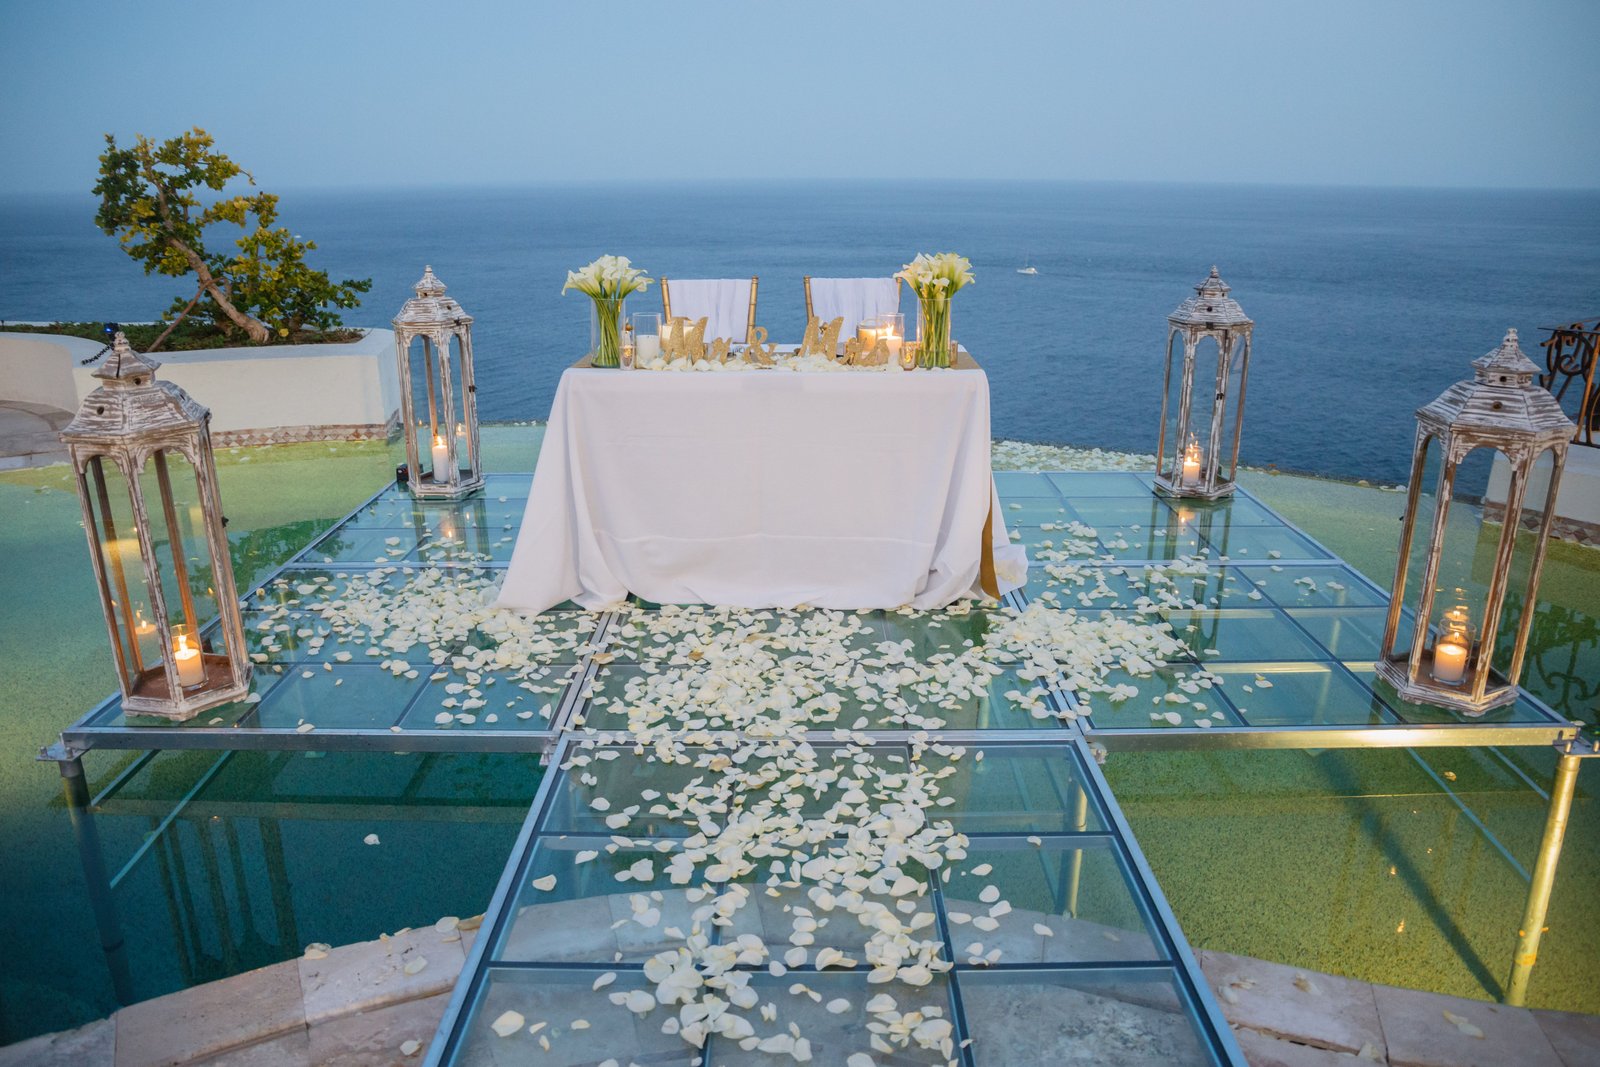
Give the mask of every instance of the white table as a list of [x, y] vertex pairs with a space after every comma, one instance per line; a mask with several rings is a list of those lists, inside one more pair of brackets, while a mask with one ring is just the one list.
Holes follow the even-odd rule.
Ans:
[[578, 367], [566, 370], [557, 390], [518, 540], [497, 604], [536, 613], [569, 599], [591, 610], [616, 603], [630, 593], [657, 603], [702, 603], [745, 607], [938, 608], [978, 591], [984, 523], [992, 519], [991, 540], [1002, 594], [1022, 583], [1026, 556], [1009, 542], [991, 475], [988, 382], [982, 370], [662, 372]]

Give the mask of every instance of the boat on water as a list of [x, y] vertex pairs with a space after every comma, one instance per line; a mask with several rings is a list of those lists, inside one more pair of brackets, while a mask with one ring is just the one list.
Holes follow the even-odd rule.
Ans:
[[1029, 258], [1025, 256], [1024, 266], [1017, 269], [1017, 273], [1023, 275], [1038, 275], [1037, 269], [1032, 266]]

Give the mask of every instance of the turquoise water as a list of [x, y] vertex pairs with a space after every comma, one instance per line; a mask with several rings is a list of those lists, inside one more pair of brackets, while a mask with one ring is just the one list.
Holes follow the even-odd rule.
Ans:
[[[1530, 867], [1545, 807], [1532, 786], [1547, 783], [1552, 760], [1544, 752], [1432, 752], [1117, 754], [1106, 773], [1191, 943], [1370, 979], [1489, 998], [1498, 995], [1526, 885], [1516, 868], [1450, 796], [1454, 792], [1521, 866]], [[112, 873], [146, 849], [116, 891], [137, 996], [144, 997], [297, 955], [306, 943], [356, 941], [447, 914], [472, 915], [486, 904], [540, 775], [532, 757], [345, 755], [216, 755], [171, 753], [135, 769], [130, 756], [91, 756], [97, 790], [132, 771], [97, 817]], [[7, 614], [5, 645], [41, 651], [0, 661], [1, 854], [7, 855], [4, 928], [13, 941], [0, 978], [0, 1033], [8, 1040], [101, 1016], [117, 1006], [85, 899], [77, 857], [50, 765], [31, 764], [28, 754], [110, 688], [103, 635], [84, 571], [75, 500], [56, 470], [0, 477], [0, 503], [13, 518], [0, 536], [19, 567], [0, 572], [0, 594], [32, 611]], [[392, 472], [393, 454], [381, 446], [317, 446], [223, 454], [223, 493], [253, 574], [329, 526]], [[1558, 884], [1551, 928], [1531, 990], [1534, 1005], [1600, 1012], [1600, 941], [1585, 920], [1600, 873], [1592, 783], [1586, 776]], [[1251, 488], [1380, 582], [1391, 562], [1396, 496], [1336, 483], [1252, 475]], [[1555, 630], [1532, 683], [1572, 714], [1593, 715], [1593, 693], [1572, 681], [1600, 676], [1587, 608], [1600, 601], [1593, 553], [1558, 547], [1545, 583], [1549, 606], [1581, 621], [1572, 631]], [[492, 467], [531, 469], [537, 431], [495, 429], [486, 438]]]

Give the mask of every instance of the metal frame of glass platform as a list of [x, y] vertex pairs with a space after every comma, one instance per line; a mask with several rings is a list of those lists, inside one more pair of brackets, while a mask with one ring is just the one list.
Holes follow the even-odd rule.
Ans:
[[[1204, 726], [1189, 717], [1177, 725], [1153, 721], [1145, 706], [1119, 708], [1097, 695], [1085, 701], [1058, 676], [1047, 701], [1061, 715], [1035, 722], [1007, 715], [999, 693], [991, 693], [983, 724], [956, 721], [935, 736], [970, 745], [1096, 744], [1108, 750], [1555, 746], [1561, 755], [1522, 930], [1541, 930], [1579, 760], [1593, 754], [1572, 724], [1530, 694], [1479, 719], [1403, 703], [1372, 683], [1370, 668], [1387, 593], [1244, 490], [1221, 504], [1175, 501], [1153, 495], [1149, 476], [1107, 472], [998, 473], [997, 486], [1018, 539], [1036, 548], [1055, 541], [1068, 521], [1094, 528], [1098, 542], [1068, 569], [1103, 578], [1112, 595], [1082, 602], [1083, 582], [1060, 581], [1036, 558], [1027, 587], [1007, 599], [1016, 609], [1047, 593], [1078, 611], [1134, 614], [1142, 569], [1189, 557], [1206, 606], [1174, 621], [1200, 633], [1210, 654], [1171, 667], [1190, 674], [1203, 669], [1228, 683], [1210, 687], [1217, 705]], [[257, 665], [255, 700], [212, 710], [187, 723], [127, 720], [113, 696], [73, 723], [41, 757], [59, 762], [104, 945], [120, 944], [121, 936], [95, 831], [81, 757], [91, 750], [466, 752], [549, 752], [589, 718], [594, 690], [623, 667], [598, 653], [615, 651], [627, 612], [572, 612], [549, 617], [589, 627], [579, 652], [549, 662], [549, 718], [435, 725], [432, 676], [402, 677], [370, 663], [338, 662], [289, 636]], [[483, 493], [452, 503], [419, 502], [396, 484], [374, 495], [253, 589], [244, 601], [250, 620], [284, 608], [297, 623], [311, 620], [291, 603], [298, 587], [384, 576], [398, 582], [434, 566], [445, 573], [485, 577], [505, 568], [524, 504], [529, 475], [489, 475]], [[1514, 958], [1509, 1000], [1517, 1003], [1533, 962], [1525, 936]], [[876, 722], [866, 732], [885, 743], [906, 741], [916, 730]], [[1160, 896], [1141, 858], [1135, 867], [1155, 900]], [[352, 681], [337, 701], [328, 699], [339, 679]], [[833, 730], [806, 735], [819, 744], [832, 742]], [[1265, 697], [1264, 678], [1279, 692]], [[1164, 903], [1155, 912], [1170, 924]]]
[[[952, 897], [951, 885], [930, 877], [925, 885], [950, 968], [936, 992], [955, 1028], [956, 1058], [964, 1067], [1020, 1061], [988, 1054], [1003, 1037], [981, 1033], [982, 1003], [1029, 987], [1084, 996], [1155, 1022], [1186, 1056], [1169, 1062], [1244, 1064], [1243, 1057], [1086, 741], [1077, 731], [998, 739], [986, 732], [957, 730], [939, 739], [989, 758], [964, 761], [970, 779], [992, 775], [1003, 780], [995, 802], [944, 813], [969, 837], [972, 857], [1037, 857], [1047, 898], [1038, 915], [1062, 928], [1060, 958], [976, 964], [963, 960], [950, 905], [971, 906]], [[580, 1015], [598, 999], [589, 987], [601, 973], [622, 974], [611, 989], [648, 987], [641, 968], [651, 950], [671, 947], [671, 938], [635, 947], [619, 962], [604, 935], [557, 953], [529, 951], [540, 933], [569, 942], [582, 920], [569, 904], [603, 915], [594, 933], [610, 929], [606, 890], [618, 887], [600, 874], [582, 883], [601, 892], [546, 904], [531, 883], [542, 872], [560, 870], [562, 883], [580, 880], [569, 859], [576, 849], [617, 840], [585, 803], [593, 789], [575, 783], [567, 764], [579, 735], [568, 734], [560, 741], [429, 1052], [429, 1065], [495, 1062], [502, 1039], [491, 1035], [487, 1022], [503, 1008], [527, 1008], [526, 989], [560, 990], [540, 1006], [554, 1015], [561, 1007]], [[852, 1008], [832, 1019], [822, 1014], [805, 1030], [819, 1062], [842, 1063], [847, 1053], [863, 1050], [864, 1018], [854, 1006], [879, 991], [905, 992], [895, 985], [869, 986], [863, 970], [822, 972], [810, 963], [769, 979], [765, 964], [741, 967], [752, 979], [778, 989], [804, 981], [832, 996], [852, 997]], [[630, 835], [621, 868], [636, 855], [658, 855], [688, 832], [667, 818], [653, 821], [651, 833]], [[677, 1038], [662, 1037], [659, 1048], [608, 1047], [618, 1060], [687, 1064], [693, 1052]], [[1106, 878], [1121, 880], [1120, 921], [1091, 920], [1085, 856], [1094, 867], [1102, 912], [1119, 910], [1107, 901]], [[699, 1054], [703, 1063], [769, 1062], [713, 1035]], [[871, 735], [870, 751], [910, 756], [913, 745], [888, 732]], [[990, 876], [1008, 900], [1023, 899], [1012, 868]], [[821, 752], [862, 749], [858, 743], [807, 741]], [[901, 1049], [888, 1062], [923, 1062], [919, 1049]], [[592, 750], [617, 752], [628, 761], [633, 746], [619, 741]], [[606, 794], [619, 807], [635, 798], [607, 789]], [[1075, 924], [1089, 929], [1076, 943], [1068, 937]], [[1057, 806], [1034, 808], [1028, 800], [1051, 801]], [[571, 990], [571, 1005], [559, 994]]]
[[[1077, 560], [1082, 568], [1107, 572], [1175, 561], [1182, 547], [1201, 551], [1208, 571], [1240, 583], [1295, 585], [1281, 573], [1343, 580], [1343, 603], [1301, 604], [1265, 593], [1259, 601], [1231, 601], [1192, 615], [1200, 626], [1235, 627], [1263, 658], [1233, 655], [1183, 666], [1290, 675], [1311, 668], [1357, 700], [1342, 709], [1353, 721], [1257, 721], [1230, 703], [1227, 718], [1208, 728], [1116, 723], [1090, 705], [1083, 721], [1088, 736], [1109, 748], [1285, 748], [1552, 745], [1576, 736], [1576, 727], [1530, 694], [1479, 719], [1401, 703], [1372, 684], [1366, 670], [1376, 656], [1374, 624], [1380, 624], [1388, 593], [1241, 488], [1231, 502], [1191, 505], [1154, 496], [1149, 477], [1120, 472], [997, 473], [1007, 519], [1034, 518], [1016, 526], [1026, 544], [1041, 541], [1040, 507], [1073, 510], [1064, 516], [1097, 528], [1102, 544], [1120, 545], [1129, 533], [1164, 541], [1113, 550], [1118, 558]], [[50, 759], [72, 758], [94, 749], [170, 749], [459, 752], [549, 750], [598, 672], [593, 654], [607, 650], [618, 615], [610, 612], [597, 615], [591, 641], [576, 661], [551, 664], [570, 673], [548, 722], [524, 728], [477, 723], [470, 729], [439, 729], [416, 719], [429, 687], [417, 679], [364, 723], [317, 722], [305, 733], [284, 709], [318, 711], [316, 697], [297, 692], [324, 674], [366, 679], [378, 668], [368, 663], [328, 663], [326, 655], [288, 651], [256, 666], [258, 703], [228, 705], [183, 724], [151, 719], [130, 722], [113, 695], [63, 731]], [[530, 475], [490, 475], [484, 494], [453, 503], [417, 502], [399, 485], [384, 488], [259, 584], [243, 599], [249, 616], [270, 601], [272, 590], [311, 575], [335, 580], [392, 567], [484, 574], [504, 569]], [[1036, 561], [1028, 588], [1007, 600], [1017, 607], [1049, 585]], [[1131, 598], [1106, 604], [1063, 604], [1084, 611], [1131, 612]], [[1268, 647], [1270, 629], [1291, 636], [1293, 656]], [[1070, 690], [1057, 687], [1067, 709], [1085, 711]], [[1170, 528], [1181, 507], [1193, 516], [1180, 532]], [[1107, 518], [1144, 517], [1143, 523], [1106, 523]], [[1251, 559], [1241, 558], [1237, 547], [1264, 549]], [[449, 541], [440, 541], [440, 527], [454, 528]]]

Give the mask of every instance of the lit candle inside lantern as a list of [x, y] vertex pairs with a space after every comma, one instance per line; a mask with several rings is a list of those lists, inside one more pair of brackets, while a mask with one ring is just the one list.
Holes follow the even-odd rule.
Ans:
[[[1458, 601], [1456, 605], [1445, 612], [1442, 621], [1442, 631], [1435, 646], [1432, 676], [1436, 681], [1447, 684], [1460, 684], [1465, 677], [1467, 661], [1471, 646], [1470, 614], [1466, 603]], [[1457, 597], [1464, 595], [1462, 589], [1456, 589]]]
[[1432, 673], [1434, 680], [1447, 684], [1459, 684], [1464, 678], [1469, 649], [1465, 642], [1457, 639], [1456, 635], [1451, 635], [1440, 640], [1435, 646]]
[[177, 672], [180, 685], [186, 688], [201, 684], [205, 679], [205, 669], [201, 649], [190, 644], [188, 633], [180, 629], [175, 634], [175, 643], [173, 651], [173, 659]]
[[1184, 451], [1181, 476], [1183, 484], [1187, 486], [1197, 486], [1200, 482], [1203, 463], [1203, 452], [1192, 434], [1189, 443]]
[[874, 348], [880, 332], [875, 325], [864, 323], [857, 326], [857, 337], [860, 342], [863, 353], [868, 353]]
[[137, 636], [146, 636], [154, 632], [156, 628], [154, 623], [144, 617], [142, 609], [136, 609], [136, 616], [134, 629]]
[[435, 481], [442, 480], [447, 477], [450, 463], [449, 456], [449, 451], [442, 436], [437, 434], [433, 437], [433, 444], [431, 450], [433, 476]]

